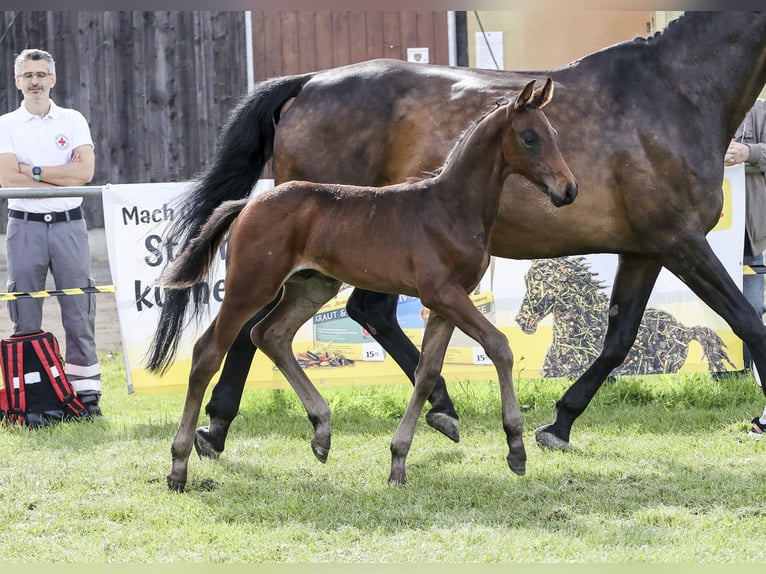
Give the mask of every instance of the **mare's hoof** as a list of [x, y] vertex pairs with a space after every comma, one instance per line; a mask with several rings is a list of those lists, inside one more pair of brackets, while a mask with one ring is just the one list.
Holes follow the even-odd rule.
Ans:
[[521, 476], [525, 475], [526, 471], [526, 460], [515, 461], [508, 457], [507, 461], [511, 471], [517, 475]]
[[167, 477], [167, 482], [169, 490], [173, 492], [177, 492], [182, 493], [185, 489], [185, 481], [181, 481], [173, 479], [170, 474]]
[[322, 463], [326, 463], [329, 453], [329, 446], [325, 447], [312, 440], [311, 445], [312, 450], [316, 458]]
[[209, 429], [206, 425], [198, 428], [195, 433], [194, 446], [197, 453], [200, 458], [207, 458], [217, 460], [220, 456], [221, 452], [215, 448], [209, 438], [210, 436]]
[[550, 430], [553, 425], [547, 425], [536, 429], [535, 434], [537, 444], [540, 448], [555, 450], [566, 450], [570, 448], [570, 445], [568, 441], [561, 438], [556, 435]]
[[397, 486], [401, 486], [406, 484], [406, 473], [396, 473], [392, 472], [389, 477], [388, 482], [391, 485]]
[[426, 421], [428, 425], [440, 432], [455, 442], [459, 442], [460, 438], [459, 431], [459, 420], [444, 413], [436, 412], [429, 410], [425, 416]]

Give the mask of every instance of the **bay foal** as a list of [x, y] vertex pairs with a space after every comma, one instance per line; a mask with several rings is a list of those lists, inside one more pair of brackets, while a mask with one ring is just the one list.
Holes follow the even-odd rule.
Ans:
[[[376, 188], [289, 181], [252, 199], [227, 202], [217, 209], [198, 235], [164, 273], [161, 284], [171, 289], [185, 289], [203, 280], [221, 242], [229, 231], [226, 291], [218, 316], [194, 345], [189, 385], [181, 422], [172, 445], [172, 469], [167, 478], [169, 488], [183, 491], [203, 393], [242, 326], [283, 291], [274, 309], [251, 329], [251, 340], [276, 364], [303, 402], [315, 430], [311, 448], [319, 460], [326, 461], [330, 446], [330, 409], [293, 357], [292, 342], [297, 329], [337, 292], [341, 281], [376, 292], [401, 293], [419, 297], [431, 311], [424, 332], [421, 358], [416, 371], [414, 395], [392, 440], [391, 483], [406, 481], [405, 462], [421, 410], [439, 376], [448, 343], [455, 326], [480, 343], [497, 369], [501, 392], [502, 421], [509, 449], [507, 460], [513, 473], [525, 473], [526, 455], [522, 439], [522, 420], [511, 377], [513, 356], [505, 336], [474, 307], [467, 293], [477, 285], [490, 262], [489, 239], [495, 222], [504, 181], [512, 173], [520, 174], [542, 188], [556, 207], [572, 203], [579, 186], [557, 147], [556, 134], [541, 110], [550, 100], [554, 89], [550, 78], [540, 90], [530, 81], [516, 99], [488, 113], [461, 136], [438, 175], [422, 181]], [[150, 364], [150, 368], [162, 371], [168, 362]]]

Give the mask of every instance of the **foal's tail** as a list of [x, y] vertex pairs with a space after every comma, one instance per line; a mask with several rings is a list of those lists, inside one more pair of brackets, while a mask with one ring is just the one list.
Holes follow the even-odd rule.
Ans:
[[[225, 202], [248, 197], [273, 153], [273, 144], [281, 111], [286, 102], [297, 95], [314, 74], [306, 74], [272, 79], [259, 83], [231, 114], [218, 142], [218, 149], [211, 165], [174, 211], [177, 215], [165, 233], [166, 243], [180, 246], [180, 258], [199, 234], [215, 209]], [[193, 304], [195, 317], [201, 314], [206, 298], [201, 285], [167, 288], [156, 332], [145, 358], [148, 370], [164, 374], [169, 366], [177, 350], [188, 307]], [[194, 284], [196, 279], [187, 280], [192, 271], [175, 266], [172, 275], [178, 279], [175, 284]], [[202, 264], [202, 260], [188, 254], [184, 259]], [[201, 275], [208, 269], [206, 265]]]
[[249, 202], [249, 197], [238, 200], [225, 202], [215, 210], [199, 233], [164, 271], [160, 279], [160, 285], [165, 288], [178, 290], [190, 288], [204, 279], [229, 228], [234, 220]]
[[691, 328], [691, 338], [698, 341], [702, 347], [704, 356], [708, 363], [709, 372], [722, 372], [726, 370], [724, 362], [728, 363], [732, 367], [734, 367], [726, 351], [726, 345], [716, 332], [707, 327], [701, 326], [696, 326]]
[[226, 202], [216, 209], [197, 235], [165, 270], [160, 279], [161, 286], [165, 288], [165, 299], [156, 331], [146, 356], [147, 368], [153, 372], [164, 373], [170, 365], [178, 347], [190, 296], [193, 296], [194, 315], [199, 317], [203, 308], [203, 297], [200, 283], [204, 280], [218, 250], [233, 222], [248, 202], [249, 198]]

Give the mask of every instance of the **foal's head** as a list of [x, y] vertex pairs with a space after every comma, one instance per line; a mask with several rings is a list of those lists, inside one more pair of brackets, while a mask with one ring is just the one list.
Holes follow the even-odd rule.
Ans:
[[578, 183], [562, 156], [556, 141], [556, 132], [541, 109], [551, 100], [553, 93], [553, 83], [549, 77], [544, 86], [536, 90], [534, 88], [535, 81], [530, 81], [517, 98], [506, 106], [506, 120], [507, 128], [503, 136], [503, 155], [513, 172], [522, 175], [544, 190], [554, 205], [558, 207], [571, 203], [578, 194]]

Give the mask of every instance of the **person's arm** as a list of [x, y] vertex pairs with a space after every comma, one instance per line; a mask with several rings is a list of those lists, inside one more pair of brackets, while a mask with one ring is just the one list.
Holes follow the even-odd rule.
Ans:
[[751, 143], [753, 144], [748, 144], [749, 148], [749, 153], [748, 158], [746, 161], [750, 164], [762, 167], [766, 167], [766, 143]]
[[92, 181], [95, 170], [95, 156], [92, 145], [81, 145], [74, 150], [70, 162], [66, 164], [55, 166], [41, 166], [40, 182], [36, 182], [32, 172], [33, 166], [25, 164], [18, 164], [19, 173], [25, 177], [28, 184], [20, 187], [68, 186], [82, 186]]
[[766, 167], [766, 101], [758, 98], [755, 103], [751, 112], [754, 124], [753, 126], [755, 134], [754, 138], [758, 143], [753, 143], [749, 144], [749, 154], [746, 160], [749, 164], [761, 167]]
[[[6, 188], [11, 187], [30, 187], [29, 182], [29, 178], [19, 172], [19, 166], [15, 154], [11, 153], [2, 153], [0, 156], [0, 187]], [[32, 183], [37, 183], [32, 179]]]

